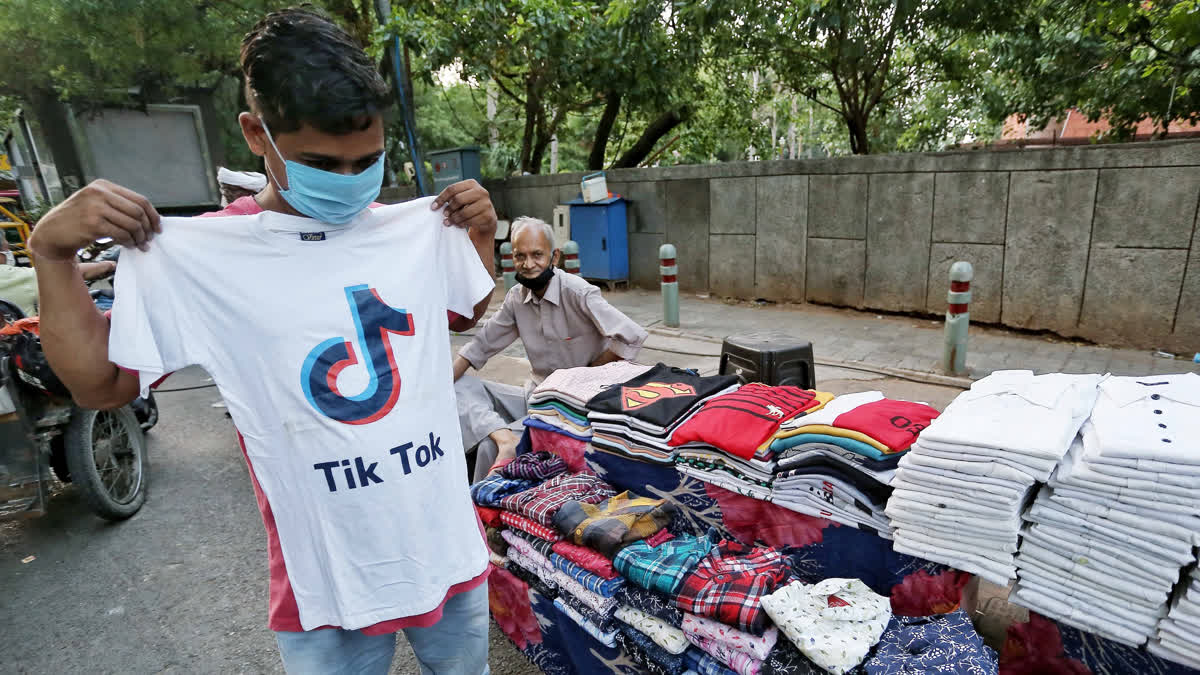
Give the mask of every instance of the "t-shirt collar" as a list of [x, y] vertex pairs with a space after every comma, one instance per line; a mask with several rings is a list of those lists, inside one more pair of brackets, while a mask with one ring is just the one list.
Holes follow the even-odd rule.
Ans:
[[1178, 375], [1110, 378], [1104, 382], [1100, 386], [1105, 395], [1118, 406], [1122, 407], [1153, 395], [1188, 405], [1200, 407], [1200, 375], [1194, 373]]

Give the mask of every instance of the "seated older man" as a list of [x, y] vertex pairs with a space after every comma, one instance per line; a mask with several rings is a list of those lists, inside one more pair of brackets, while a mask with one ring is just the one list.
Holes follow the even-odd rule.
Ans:
[[[555, 268], [560, 254], [555, 245], [552, 228], [546, 222], [529, 217], [517, 219], [512, 226], [513, 254], [518, 284], [509, 291], [500, 310], [478, 329], [476, 337], [455, 357], [454, 370], [460, 422], [465, 448], [477, 448], [474, 478], [479, 481], [496, 463], [514, 456], [520, 429], [519, 421], [527, 412], [526, 398], [534, 386], [557, 369], [599, 365], [636, 356], [647, 336], [646, 330], [609, 304], [598, 289], [577, 276]], [[519, 337], [522, 341], [533, 373], [523, 389], [463, 376], [470, 367], [481, 369], [488, 360], [512, 344]]]

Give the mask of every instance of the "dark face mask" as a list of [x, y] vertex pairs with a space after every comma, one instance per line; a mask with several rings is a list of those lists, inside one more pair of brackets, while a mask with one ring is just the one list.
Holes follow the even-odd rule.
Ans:
[[545, 288], [553, 277], [554, 273], [554, 265], [548, 265], [540, 274], [534, 277], [528, 278], [518, 274], [516, 277], [517, 282], [525, 287], [535, 291], [539, 291]]

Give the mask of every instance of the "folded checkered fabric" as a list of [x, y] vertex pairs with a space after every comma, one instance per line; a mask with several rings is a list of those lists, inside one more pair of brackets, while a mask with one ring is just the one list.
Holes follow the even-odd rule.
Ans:
[[616, 640], [615, 642], [616, 630], [611, 630], [605, 631], [588, 620], [577, 612], [569, 605], [563, 602], [561, 597], [554, 601], [555, 607], [599, 642], [609, 647], [616, 647]]
[[736, 671], [731, 670], [714, 658], [695, 647], [691, 647], [684, 654], [684, 660], [687, 667], [700, 675], [737, 675]]
[[589, 590], [603, 597], [610, 598], [615, 596], [617, 591], [625, 585], [625, 580], [619, 577], [606, 580], [588, 571], [557, 554], [551, 554], [550, 560], [554, 567], [566, 574]]
[[471, 497], [476, 504], [485, 507], [494, 507], [499, 506], [502, 498], [531, 489], [539, 485], [540, 481], [534, 480], [512, 479], [499, 475], [493, 474], [474, 484], [470, 488]]
[[684, 579], [714, 547], [712, 536], [699, 538], [689, 535], [668, 541], [656, 547], [651, 547], [645, 542], [637, 542], [621, 550], [614, 558], [614, 568], [630, 581], [645, 588], [658, 591], [671, 596], [676, 595]]
[[516, 513], [506, 511], [501, 512], [501, 520], [504, 524], [517, 529], [552, 542], [561, 540], [562, 537], [553, 529], [530, 520]]
[[650, 547], [656, 547], [665, 542], [674, 539], [675, 535], [667, 529], [663, 529], [644, 540]]
[[571, 502], [564, 504], [555, 515], [554, 522], [557, 529], [577, 544], [592, 548], [611, 558], [622, 548], [636, 541], [646, 539], [669, 525], [675, 513], [675, 507], [664, 500], [630, 496], [628, 492], [624, 492], [598, 504]]
[[532, 480], [540, 482], [567, 472], [566, 462], [559, 456], [546, 451], [538, 451], [519, 455], [511, 462], [502, 467], [499, 472], [501, 476], [511, 479], [521, 479]]
[[605, 579], [613, 579], [619, 576], [613, 567], [611, 561], [593, 550], [564, 540], [553, 544], [553, 551], [583, 568]]
[[615, 599], [601, 596], [585, 588], [573, 579], [558, 570], [554, 570], [553, 576], [550, 577], [561, 592], [569, 593], [598, 613], [606, 617], [613, 617], [618, 604]]
[[535, 488], [505, 498], [500, 502], [503, 509], [523, 515], [532, 520], [548, 527], [553, 526], [553, 517], [563, 505], [569, 502], [598, 503], [616, 495], [612, 487], [594, 475], [583, 473], [569, 475], [565, 474], [556, 477]]
[[668, 624], [677, 627], [681, 626], [683, 618], [683, 613], [675, 607], [673, 599], [656, 592], [644, 589], [634, 584], [626, 584], [617, 594], [616, 599], [622, 604], [627, 605], [662, 620]]
[[627, 624], [619, 623], [617, 640], [635, 663], [642, 666], [652, 673], [665, 673], [671, 675], [681, 675], [688, 669], [683, 655], [672, 654], [668, 652], [644, 634]]
[[780, 551], [770, 548], [751, 548], [732, 540], [725, 540], [688, 575], [684, 579], [676, 599], [677, 606], [684, 611], [736, 627], [756, 635], [762, 635], [767, 621], [767, 615], [761, 604], [762, 598], [785, 585], [793, 576], [787, 559]]

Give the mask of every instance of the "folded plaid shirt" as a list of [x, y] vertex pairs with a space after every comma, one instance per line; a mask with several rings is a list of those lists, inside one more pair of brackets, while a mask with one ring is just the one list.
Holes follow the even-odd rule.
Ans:
[[615, 596], [618, 590], [625, 585], [625, 580], [619, 577], [606, 580], [586, 570], [557, 554], [551, 554], [550, 560], [554, 567], [573, 579], [585, 588], [603, 597], [610, 598]]
[[566, 462], [559, 456], [546, 451], [538, 451], [520, 455], [500, 469], [499, 474], [505, 478], [514, 479], [525, 479], [540, 482], [567, 472]]
[[691, 647], [684, 654], [684, 660], [687, 668], [701, 675], [738, 675], [732, 670], [731, 670], [717, 660], [695, 647]]
[[605, 579], [613, 579], [619, 576], [613, 567], [611, 561], [593, 550], [564, 540], [553, 544], [553, 551], [558, 554], [585, 569]]
[[664, 500], [638, 497], [631, 498], [627, 491], [598, 504], [571, 502], [563, 505], [555, 515], [554, 524], [567, 538], [578, 544], [592, 548], [611, 558], [622, 548], [636, 541], [646, 539], [669, 525], [675, 513], [675, 507]]
[[630, 581], [643, 587], [673, 596], [677, 594], [684, 579], [714, 547], [712, 535], [699, 538], [689, 535], [665, 542], [656, 547], [651, 547], [645, 541], [635, 543], [621, 550], [614, 558], [614, 568]]
[[493, 474], [474, 484], [470, 488], [471, 497], [477, 505], [485, 507], [494, 507], [499, 506], [502, 499], [508, 496], [515, 494], [537, 487], [540, 481], [512, 479]]
[[532, 546], [534, 550], [548, 561], [553, 551], [553, 543], [533, 534], [519, 530], [510, 530], [511, 534], [516, 536], [527, 542]]
[[516, 513], [508, 511], [503, 511], [500, 516], [502, 523], [511, 527], [552, 542], [561, 540], [562, 537], [553, 529], [530, 520]]
[[553, 517], [563, 505], [569, 502], [600, 503], [616, 494], [612, 487], [594, 475], [583, 473], [568, 475], [560, 475], [535, 488], [505, 498], [500, 502], [503, 509], [517, 513], [548, 527], [553, 526]]
[[768, 548], [749, 548], [736, 541], [728, 540], [721, 542], [711, 555], [700, 562], [692, 573], [686, 576], [676, 598], [677, 606], [685, 612], [713, 619], [757, 635], [763, 634], [767, 619], [761, 600], [791, 579], [792, 571], [787, 559], [779, 550]]

